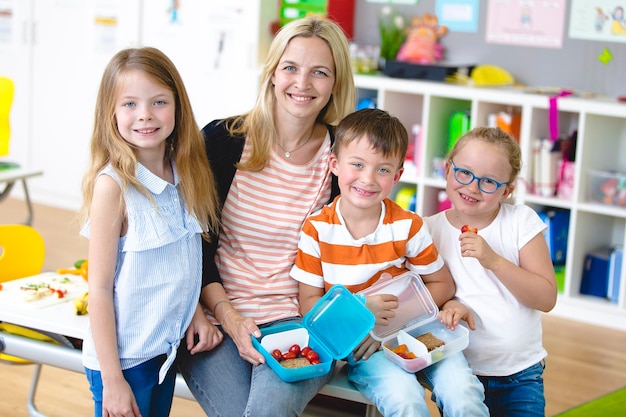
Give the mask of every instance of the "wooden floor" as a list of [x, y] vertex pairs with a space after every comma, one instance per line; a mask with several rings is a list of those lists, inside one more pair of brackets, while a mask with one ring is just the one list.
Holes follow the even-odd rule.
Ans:
[[[544, 344], [549, 354], [544, 378], [547, 403], [546, 415], [551, 416], [622, 387], [626, 386], [626, 333], [607, 328], [594, 326], [544, 314]], [[72, 212], [35, 204], [34, 227], [38, 229], [46, 242], [47, 255], [44, 268], [49, 270], [70, 266], [78, 259], [85, 258], [87, 254], [87, 242], [77, 234], [79, 229]], [[41, 412], [52, 417], [75, 417], [92, 415], [91, 397], [84, 375], [49, 367], [44, 367], [36, 401]], [[0, 369], [0, 416], [27, 417], [26, 401], [33, 365], [18, 366], [1, 364]], [[8, 199], [0, 203], [0, 223], [19, 223], [25, 220], [24, 201], [15, 199]], [[171, 417], [199, 417], [204, 415], [198, 405], [191, 401], [175, 398]], [[311, 411], [308, 415], [323, 415]], [[337, 415], [332, 412], [325, 415]]]

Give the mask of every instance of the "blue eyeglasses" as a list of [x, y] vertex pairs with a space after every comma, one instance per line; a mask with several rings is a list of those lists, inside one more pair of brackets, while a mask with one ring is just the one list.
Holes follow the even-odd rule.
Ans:
[[450, 161], [453, 167], [454, 175], [455, 180], [459, 183], [463, 185], [467, 185], [471, 184], [474, 180], [478, 181], [478, 187], [480, 191], [487, 194], [491, 194], [496, 192], [500, 187], [510, 184], [509, 182], [501, 183], [491, 178], [483, 177], [484, 178], [478, 177], [472, 172], [464, 168], [458, 168], [451, 159]]

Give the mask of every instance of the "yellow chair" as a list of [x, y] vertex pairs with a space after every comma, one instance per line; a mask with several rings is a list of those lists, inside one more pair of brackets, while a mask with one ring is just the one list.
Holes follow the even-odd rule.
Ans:
[[[37, 230], [30, 226], [19, 224], [0, 225], [0, 283], [39, 274], [43, 267], [45, 256], [45, 246], [44, 239]], [[73, 347], [70, 341], [64, 336], [43, 332], [8, 323], [0, 322], [0, 332], [9, 333], [69, 347]], [[34, 364], [35, 366], [28, 398], [28, 408], [30, 417], [44, 416], [38, 412], [34, 403], [34, 399], [42, 364]], [[0, 362], [12, 364], [29, 364], [33, 362], [4, 354], [0, 354]]]
[[14, 84], [11, 79], [0, 75], [0, 156], [8, 155], [9, 151], [10, 127], [9, 116], [14, 94]]
[[43, 267], [45, 256], [45, 246], [44, 239], [37, 230], [29, 226], [18, 224], [8, 224], [4, 225], [0, 225], [0, 282], [16, 279], [39, 274]]

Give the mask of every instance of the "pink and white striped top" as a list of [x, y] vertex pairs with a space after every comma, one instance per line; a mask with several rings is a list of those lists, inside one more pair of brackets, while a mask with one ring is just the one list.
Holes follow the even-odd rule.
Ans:
[[[331, 175], [328, 164], [330, 155], [330, 137], [328, 133], [317, 154], [305, 165], [293, 165], [272, 153], [269, 162], [261, 172], [254, 172], [237, 170], [222, 212], [222, 226], [216, 258], [216, 262], [225, 289], [233, 305], [241, 315], [254, 318], [260, 324], [299, 315], [298, 294], [298, 283], [288, 275], [294, 262], [301, 228], [306, 218], [329, 202], [331, 191]], [[247, 140], [242, 155], [242, 162], [250, 156], [250, 146]]]

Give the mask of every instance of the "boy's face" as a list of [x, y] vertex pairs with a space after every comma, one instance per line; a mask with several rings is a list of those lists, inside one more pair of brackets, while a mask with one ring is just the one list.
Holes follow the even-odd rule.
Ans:
[[342, 198], [342, 211], [345, 211], [344, 204], [348, 204], [356, 208], [363, 209], [372, 208], [379, 209], [381, 201], [389, 195], [394, 184], [398, 182], [403, 171], [400, 167], [401, 163], [399, 156], [384, 156], [381, 151], [374, 150], [365, 136], [353, 141], [339, 149], [339, 156], [332, 154], [330, 163], [331, 171], [337, 176]]

